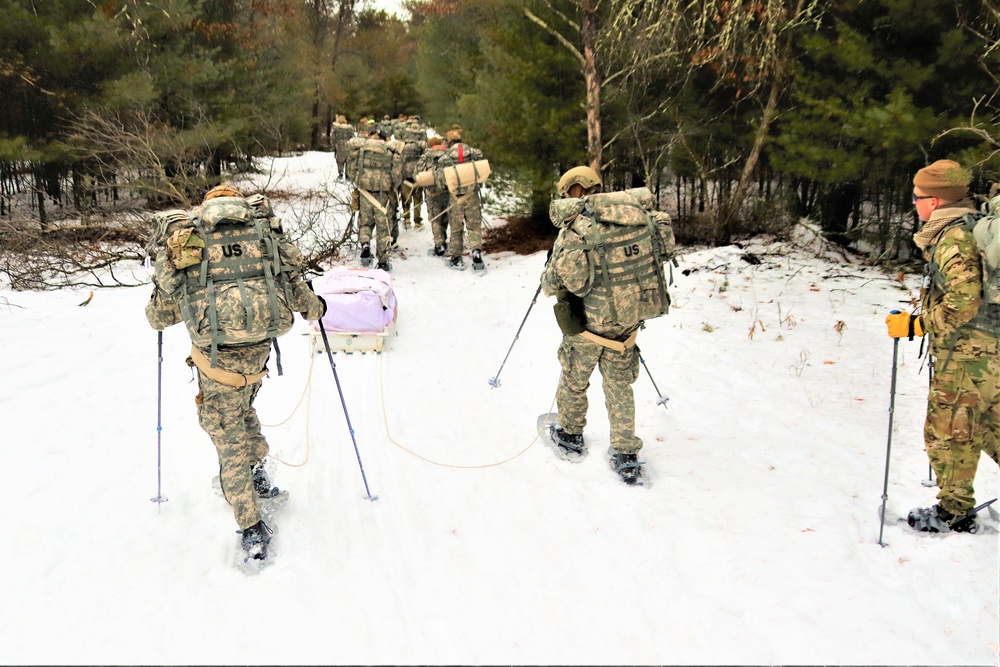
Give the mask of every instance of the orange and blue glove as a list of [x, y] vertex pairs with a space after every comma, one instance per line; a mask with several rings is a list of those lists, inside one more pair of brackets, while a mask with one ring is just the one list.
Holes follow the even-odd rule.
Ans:
[[914, 336], [921, 337], [925, 334], [921, 317], [902, 312], [894, 309], [886, 318], [889, 337], [896, 339], [905, 337], [910, 340], [914, 340]]

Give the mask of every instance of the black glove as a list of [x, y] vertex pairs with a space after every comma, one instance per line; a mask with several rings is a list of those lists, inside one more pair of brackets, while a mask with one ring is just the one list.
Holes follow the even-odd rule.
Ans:
[[320, 317], [320, 320], [326, 314], [327, 310], [327, 303], [324, 298], [316, 294], [317, 300], [318, 298], [322, 305], [322, 313]]
[[553, 252], [553, 248], [549, 248], [546, 257], [545, 265], [547, 266], [549, 262], [551, 259]]

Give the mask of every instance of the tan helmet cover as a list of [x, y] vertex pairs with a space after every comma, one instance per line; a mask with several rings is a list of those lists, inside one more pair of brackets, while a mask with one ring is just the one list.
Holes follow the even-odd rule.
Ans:
[[557, 186], [557, 191], [560, 196], [565, 196], [572, 185], [577, 184], [581, 185], [586, 192], [596, 187], [602, 186], [602, 182], [600, 177], [594, 170], [587, 166], [579, 166], [566, 171], [559, 180]]

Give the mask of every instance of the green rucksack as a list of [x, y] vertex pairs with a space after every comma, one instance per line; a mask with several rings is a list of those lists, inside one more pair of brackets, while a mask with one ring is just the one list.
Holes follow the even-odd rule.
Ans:
[[974, 328], [989, 332], [1000, 338], [1000, 195], [994, 197], [982, 206], [981, 214], [966, 214], [962, 219], [965, 229], [972, 232], [981, 255], [982, 283], [982, 302], [976, 317], [968, 324]]
[[293, 323], [291, 284], [291, 272], [302, 270], [303, 258], [296, 248], [284, 242], [279, 220], [274, 216], [267, 199], [259, 195], [246, 199], [235, 197], [216, 197], [205, 202], [190, 216], [188, 225], [182, 224], [175, 212], [171, 212], [173, 230], [166, 242], [168, 253], [179, 275], [173, 289], [192, 342], [196, 346], [211, 349], [210, 363], [215, 366], [218, 346], [242, 346], [275, 339], [289, 331]]
[[669, 311], [668, 281], [663, 265], [673, 257], [674, 237], [669, 216], [654, 209], [652, 193], [645, 187], [620, 192], [594, 194], [583, 198], [554, 200], [549, 213], [557, 227], [572, 225], [572, 229], [583, 238], [583, 243], [564, 246], [561, 251], [584, 250], [588, 256], [590, 292], [583, 298], [587, 322], [628, 326], [659, 317]]

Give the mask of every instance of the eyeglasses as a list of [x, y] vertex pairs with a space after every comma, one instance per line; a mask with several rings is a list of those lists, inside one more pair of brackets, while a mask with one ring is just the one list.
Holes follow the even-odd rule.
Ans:
[[936, 198], [933, 196], [921, 196], [913, 195], [912, 198], [912, 203], [915, 204], [918, 200]]

